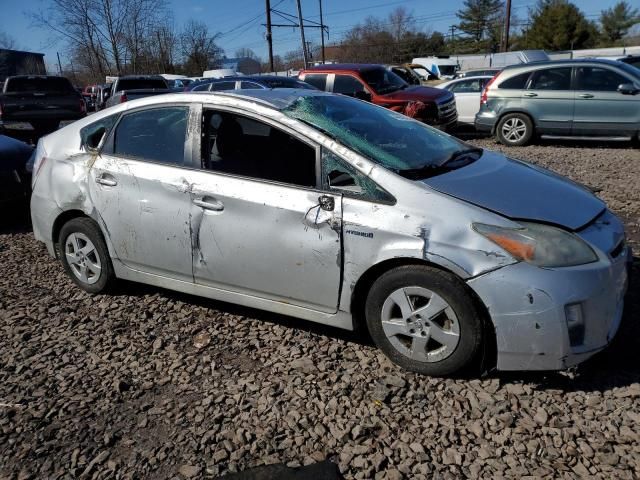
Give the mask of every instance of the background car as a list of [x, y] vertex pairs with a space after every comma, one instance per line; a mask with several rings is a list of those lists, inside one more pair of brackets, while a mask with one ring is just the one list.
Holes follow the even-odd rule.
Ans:
[[164, 78], [158, 75], [130, 75], [116, 78], [111, 87], [108, 98], [105, 102], [105, 106], [108, 107], [131, 100], [151, 96], [163, 94], [172, 92]]
[[218, 79], [207, 79], [191, 83], [184, 91], [218, 91], [231, 90], [254, 89], [294, 88], [309, 89], [316, 89], [313, 86], [294, 77], [289, 77], [270, 75], [259, 76], [240, 76]]
[[421, 85], [422, 81], [421, 77], [412, 69], [407, 66], [403, 65], [391, 65], [386, 68], [397, 75], [410, 85]]
[[608, 140], [636, 140], [640, 134], [640, 70], [630, 65], [617, 61], [590, 59], [575, 60], [540, 62], [507, 67], [489, 81], [482, 92], [480, 110], [476, 116], [475, 125], [477, 130], [495, 134], [498, 140], [505, 145], [525, 145], [536, 135], [555, 138], [579, 137], [585, 139]]
[[[0, 206], [6, 209], [5, 204], [25, 199], [30, 189], [30, 175], [27, 171], [26, 165], [34, 150], [33, 146], [27, 144], [8, 136], [0, 135]], [[3, 215], [7, 213], [6, 210]]]
[[465, 78], [479, 76], [488, 76], [492, 77], [498, 73], [503, 69], [500, 68], [496, 68], [492, 69], [481, 69], [462, 71], [456, 73], [456, 78]]
[[453, 93], [455, 97], [457, 113], [458, 113], [458, 123], [470, 125], [474, 125], [475, 117], [479, 110], [481, 92], [492, 77], [493, 76], [473, 76], [469, 78], [466, 77], [449, 81], [438, 85], [435, 87], [447, 90]]
[[320, 90], [347, 95], [379, 105], [404, 114], [428, 124], [444, 130], [454, 128], [457, 122], [457, 115], [454, 96], [451, 92], [426, 86], [409, 85], [401, 78], [381, 65], [373, 64], [325, 64], [301, 71], [299, 75], [300, 79], [313, 85]]

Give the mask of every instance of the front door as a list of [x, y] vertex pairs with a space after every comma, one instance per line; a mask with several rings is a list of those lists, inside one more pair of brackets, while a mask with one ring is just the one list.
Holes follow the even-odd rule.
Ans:
[[196, 283], [331, 313], [337, 311], [342, 268], [341, 249], [341, 195], [324, 193], [317, 188], [317, 148], [304, 140], [267, 122], [233, 113], [204, 109], [202, 148], [202, 169], [190, 172], [193, 184], [191, 203], [194, 256], [193, 270]]
[[542, 69], [534, 72], [527, 89], [522, 92], [522, 103], [526, 110], [531, 113], [538, 129], [542, 133], [561, 135], [569, 135], [571, 132], [574, 114], [574, 97], [571, 87], [571, 67], [554, 68]]
[[189, 215], [190, 204], [189, 185], [183, 168], [187, 120], [189, 113], [189, 107], [174, 106], [141, 110], [125, 114], [116, 126], [90, 171], [89, 186], [90, 196], [118, 259], [130, 268], [191, 282], [193, 280]]
[[585, 66], [576, 68], [575, 114], [573, 135], [631, 136], [637, 131], [640, 120], [640, 96], [625, 95], [617, 91], [619, 84], [633, 82], [612, 69], [605, 67], [597, 67]]

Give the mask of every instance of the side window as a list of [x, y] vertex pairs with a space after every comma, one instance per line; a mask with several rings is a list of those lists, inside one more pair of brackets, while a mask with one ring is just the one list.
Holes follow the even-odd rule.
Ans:
[[625, 83], [631, 82], [626, 78], [610, 69], [595, 67], [579, 67], [577, 70], [577, 90], [600, 91], [616, 91], [619, 85]]
[[498, 87], [500, 89], [524, 89], [530, 76], [531, 72], [527, 72], [512, 77], [507, 79], [499, 84]]
[[243, 81], [241, 83], [241, 89], [262, 89], [263, 87], [255, 82]]
[[474, 78], [467, 80], [458, 82], [452, 85], [449, 90], [456, 93], [479, 93], [481, 90], [481, 83], [479, 78]]
[[529, 89], [542, 90], [569, 90], [571, 83], [571, 67], [565, 68], [558, 68], [539, 70], [534, 73]]
[[118, 115], [111, 115], [84, 127], [80, 130], [81, 144], [85, 149], [90, 148], [95, 149], [99, 147], [102, 141], [109, 133], [116, 121]]
[[283, 131], [266, 123], [244, 116], [222, 111], [206, 110], [204, 114], [204, 126], [202, 142], [202, 168], [213, 171], [308, 187], [316, 187], [316, 149]]
[[320, 90], [324, 91], [326, 90], [327, 74], [306, 74], [303, 81], [312, 85]]
[[165, 107], [130, 113], [123, 116], [116, 128], [114, 138], [113, 155], [128, 157], [166, 164], [183, 165], [187, 123], [189, 111], [188, 107]]
[[216, 91], [235, 90], [236, 86], [236, 82], [234, 81], [225, 81], [221, 82], [216, 82], [212, 83], [210, 91]]
[[333, 93], [337, 93], [346, 95], [353, 96], [358, 92], [366, 92], [366, 91], [363, 85], [359, 80], [354, 77], [347, 75], [336, 74], [333, 87]]
[[323, 149], [322, 154], [322, 166], [323, 188], [361, 198], [366, 200], [388, 202], [394, 202], [393, 197], [369, 178], [328, 150]]
[[207, 83], [199, 85], [198, 85], [191, 90], [193, 91], [207, 91], [210, 89], [211, 85], [211, 83]]

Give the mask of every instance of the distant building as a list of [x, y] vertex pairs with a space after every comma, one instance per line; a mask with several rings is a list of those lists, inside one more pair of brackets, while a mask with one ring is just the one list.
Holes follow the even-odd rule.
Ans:
[[229, 69], [246, 75], [250, 75], [257, 74], [261, 72], [261, 68], [260, 64], [257, 60], [247, 57], [242, 57], [238, 58], [224, 58], [219, 64], [219, 68], [224, 69]]
[[4, 49], [0, 49], [0, 82], [3, 82], [6, 77], [15, 75], [28, 74], [36, 74], [41, 75], [46, 74], [46, 69], [43, 58], [45, 54], [30, 52]]

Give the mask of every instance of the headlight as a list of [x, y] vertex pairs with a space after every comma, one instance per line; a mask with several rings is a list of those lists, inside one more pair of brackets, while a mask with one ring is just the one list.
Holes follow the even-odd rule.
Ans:
[[580, 265], [597, 261], [598, 257], [591, 247], [577, 236], [558, 228], [542, 224], [525, 222], [519, 222], [522, 228], [508, 228], [478, 223], [473, 224], [473, 229], [504, 249], [516, 259], [530, 263], [540, 267], [563, 267]]

